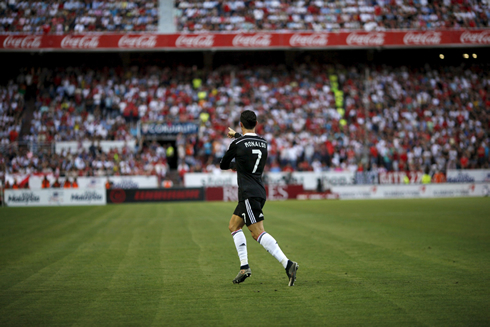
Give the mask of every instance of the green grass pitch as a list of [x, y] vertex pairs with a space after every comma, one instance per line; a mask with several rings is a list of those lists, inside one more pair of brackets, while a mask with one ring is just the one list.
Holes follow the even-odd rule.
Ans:
[[268, 202], [265, 208], [265, 230], [275, 237], [287, 256], [300, 264], [295, 287], [287, 287], [287, 277], [281, 265], [245, 232], [248, 241], [249, 259], [253, 275], [242, 284], [234, 285], [232, 281], [239, 269], [239, 262], [231, 235], [227, 228], [235, 203], [174, 203], [119, 205], [86, 207], [0, 208], [0, 326], [309, 326], [490, 326], [490, 198], [461, 198], [456, 199], [361, 201], [308, 201]]

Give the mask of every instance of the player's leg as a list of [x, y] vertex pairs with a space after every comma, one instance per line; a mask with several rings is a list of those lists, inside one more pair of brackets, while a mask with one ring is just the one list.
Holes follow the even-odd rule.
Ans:
[[265, 232], [263, 223], [264, 217], [262, 212], [262, 208], [265, 202], [257, 201], [250, 199], [245, 200], [246, 209], [248, 209], [247, 213], [251, 224], [247, 224], [248, 227], [254, 239], [260, 244], [275, 258], [282, 264], [285, 269], [289, 279], [289, 286], [293, 286], [296, 279], [296, 273], [299, 267], [297, 263], [288, 259], [279, 246], [276, 240], [269, 234]]
[[260, 244], [275, 258], [282, 264], [285, 269], [287, 267], [288, 259], [279, 246], [277, 242], [274, 237], [265, 231], [263, 225], [263, 220], [248, 226], [249, 229], [254, 239]]
[[251, 270], [248, 264], [248, 259], [247, 244], [245, 236], [243, 232], [242, 227], [246, 224], [243, 218], [239, 216], [240, 212], [245, 209], [243, 209], [243, 203], [241, 206], [240, 202], [230, 220], [229, 225], [229, 229], [233, 237], [235, 245], [240, 261], [240, 270], [238, 274], [233, 281], [233, 283], [242, 283], [245, 279], [251, 275]]
[[234, 214], [230, 219], [229, 228], [230, 232], [233, 237], [234, 241], [240, 261], [241, 268], [248, 268], [248, 260], [247, 245], [245, 236], [241, 228], [245, 225], [244, 219]]

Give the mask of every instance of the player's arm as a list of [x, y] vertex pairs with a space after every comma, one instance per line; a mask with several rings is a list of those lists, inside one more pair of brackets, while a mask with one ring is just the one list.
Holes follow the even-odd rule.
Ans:
[[223, 170], [233, 169], [233, 171], [236, 167], [235, 162], [232, 162], [236, 155], [236, 144], [232, 141], [229, 148], [226, 152], [220, 163], [220, 168]]
[[229, 127], [228, 137], [231, 138], [238, 138], [242, 136], [241, 134], [235, 131]]

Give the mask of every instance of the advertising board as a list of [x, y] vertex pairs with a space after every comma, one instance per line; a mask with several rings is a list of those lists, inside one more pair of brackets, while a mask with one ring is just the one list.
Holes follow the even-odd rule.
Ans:
[[459, 29], [455, 30], [411, 31], [374, 31], [370, 32], [360, 31], [330, 32], [285, 32], [263, 31], [252, 33], [231, 32], [217, 33], [210, 32], [165, 34], [149, 33], [98, 33], [54, 35], [6, 34], [0, 36], [0, 50], [33, 51], [46, 49], [68, 51], [98, 51], [105, 50], [122, 51], [135, 50], [142, 51], [157, 50], [235, 49], [240, 50], [247, 49], [304, 48], [317, 49], [340, 48], [425, 47], [431, 47], [457, 45], [469, 45], [488, 46], [490, 42], [490, 32], [486, 29]]
[[[267, 185], [266, 188], [267, 200], [279, 200], [296, 199], [297, 195], [303, 192], [303, 185]], [[206, 201], [225, 201], [238, 202], [238, 186], [217, 186], [213, 187], [206, 187]]]
[[112, 203], [116, 204], [123, 203], [148, 202], [159, 202], [182, 201], [204, 201], [205, 197], [203, 188], [172, 188], [170, 189], [113, 189], [107, 190], [107, 203]]
[[4, 197], [6, 205], [11, 207], [22, 206], [59, 206], [82, 205], [106, 205], [106, 191], [102, 187], [97, 189], [54, 189], [32, 190], [5, 190]]
[[428, 198], [449, 197], [488, 196], [490, 189], [490, 184], [473, 184], [447, 184], [407, 185], [367, 185], [343, 186], [333, 187], [332, 192], [337, 193], [341, 199], [379, 199], [402, 198]]
[[447, 170], [447, 174], [446, 178], [448, 183], [473, 183], [486, 182], [490, 182], [490, 169], [476, 169], [474, 170]]

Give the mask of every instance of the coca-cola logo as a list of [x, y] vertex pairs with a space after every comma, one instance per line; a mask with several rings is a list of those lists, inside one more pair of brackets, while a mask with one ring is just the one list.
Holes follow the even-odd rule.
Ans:
[[138, 36], [124, 35], [119, 39], [118, 43], [118, 47], [121, 48], [153, 48], [156, 46], [157, 40], [157, 36], [149, 35], [142, 35]]
[[490, 44], [490, 31], [484, 31], [476, 32], [464, 31], [466, 32], [462, 33], [460, 39], [461, 43], [473, 43], [486, 44]]
[[297, 34], [293, 34], [289, 41], [290, 46], [307, 47], [323, 47], [327, 45], [328, 43], [328, 35], [326, 34], [311, 34], [307, 35]]
[[61, 47], [63, 48], [84, 49], [88, 49], [97, 48], [99, 45], [100, 37], [98, 36], [73, 36], [69, 35], [65, 37], [64, 37], [61, 42]]
[[214, 44], [214, 35], [202, 35], [192, 36], [186, 35], [182, 35], [177, 38], [176, 43], [175, 42], [176, 47], [197, 48], [208, 48], [213, 46]]
[[234, 37], [232, 42], [233, 46], [238, 47], [269, 47], [271, 43], [271, 39], [272, 35], [270, 34], [263, 34], [245, 35], [239, 34]]
[[440, 44], [441, 42], [441, 37], [442, 33], [440, 32], [431, 32], [419, 33], [413, 32], [409, 32], [404, 35], [403, 40], [404, 44], [411, 45], [409, 44], [422, 45], [433, 45]]
[[40, 36], [9, 36], [4, 40], [3, 44], [3, 48], [19, 48], [23, 49], [38, 48], [41, 46], [42, 37]]
[[346, 39], [346, 43], [349, 45], [354, 45], [375, 46], [379, 46], [384, 44], [385, 40], [385, 33], [372, 33], [362, 34], [354, 33], [350, 33]]

